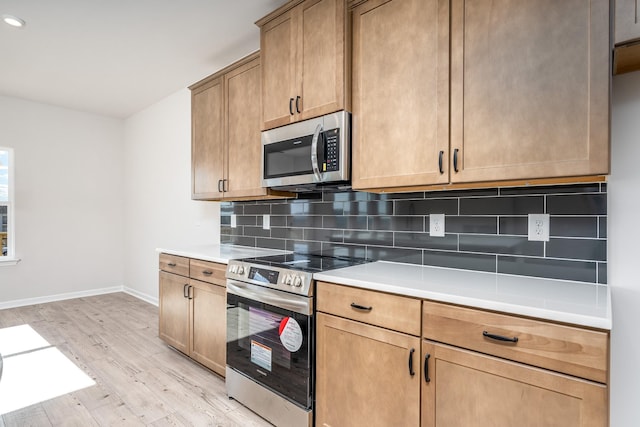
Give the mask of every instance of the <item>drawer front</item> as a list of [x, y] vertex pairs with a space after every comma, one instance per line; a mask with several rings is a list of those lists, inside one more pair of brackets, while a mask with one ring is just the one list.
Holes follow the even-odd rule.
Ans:
[[421, 300], [378, 292], [323, 282], [317, 282], [316, 309], [323, 312], [409, 334], [419, 336], [420, 332]]
[[226, 281], [225, 277], [227, 265], [218, 263], [192, 259], [190, 261], [190, 277], [202, 281], [222, 286], [226, 286]]
[[165, 271], [183, 276], [189, 276], [189, 258], [162, 253], [161, 253], [159, 257], [159, 269]]
[[[536, 366], [607, 384], [607, 376], [609, 336], [606, 332], [597, 331], [536, 320], [431, 302], [423, 301], [423, 336], [428, 339]], [[500, 339], [508, 339], [512, 341], [504, 341]]]

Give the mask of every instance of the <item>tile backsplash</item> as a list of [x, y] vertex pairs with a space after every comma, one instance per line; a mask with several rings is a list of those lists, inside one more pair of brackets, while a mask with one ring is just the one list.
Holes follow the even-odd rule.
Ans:
[[[539, 277], [553, 278], [605, 284], [607, 280], [607, 198], [605, 182], [589, 184], [451, 191], [381, 194], [350, 191], [301, 194], [298, 199], [250, 202], [222, 202], [221, 207], [221, 242], [258, 247], [292, 250], [298, 252], [338, 256], [354, 256], [372, 259]], [[550, 215], [550, 240], [546, 242], [527, 240], [529, 213], [546, 213]], [[429, 234], [429, 214], [445, 214], [445, 237], [436, 237]], [[271, 229], [263, 230], [263, 217], [269, 215]], [[231, 227], [231, 215], [235, 215], [236, 227]]]

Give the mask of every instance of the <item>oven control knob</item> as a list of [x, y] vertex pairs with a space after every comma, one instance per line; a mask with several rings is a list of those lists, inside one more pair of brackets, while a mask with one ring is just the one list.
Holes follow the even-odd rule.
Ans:
[[229, 269], [231, 273], [235, 274], [237, 271], [237, 267], [239, 266], [235, 265], [231, 265]]
[[242, 266], [238, 266], [237, 273], [237, 274], [242, 275], [244, 274], [244, 267]]
[[287, 274], [284, 278], [284, 284], [288, 285], [292, 285], [293, 276]]
[[297, 287], [301, 287], [302, 285], [302, 278], [299, 276], [295, 276], [293, 283], [293, 286]]

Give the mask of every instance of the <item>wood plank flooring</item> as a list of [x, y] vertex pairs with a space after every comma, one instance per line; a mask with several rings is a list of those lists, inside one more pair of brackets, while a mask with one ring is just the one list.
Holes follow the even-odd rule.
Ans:
[[169, 347], [158, 338], [158, 308], [125, 293], [103, 295], [10, 309], [0, 310], [0, 328], [28, 324], [50, 343], [57, 348], [95, 381], [96, 385], [0, 416], [0, 427], [29, 426], [234, 426], [250, 427], [271, 426], [267, 422], [227, 396], [223, 379]]

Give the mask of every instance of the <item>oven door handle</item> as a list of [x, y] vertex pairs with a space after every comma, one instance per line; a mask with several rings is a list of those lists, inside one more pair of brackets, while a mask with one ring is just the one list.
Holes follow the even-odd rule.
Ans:
[[226, 285], [227, 293], [246, 298], [255, 301], [271, 305], [276, 307], [306, 315], [311, 315], [313, 308], [309, 298], [292, 294], [282, 291], [273, 290], [233, 280], [227, 280]]

